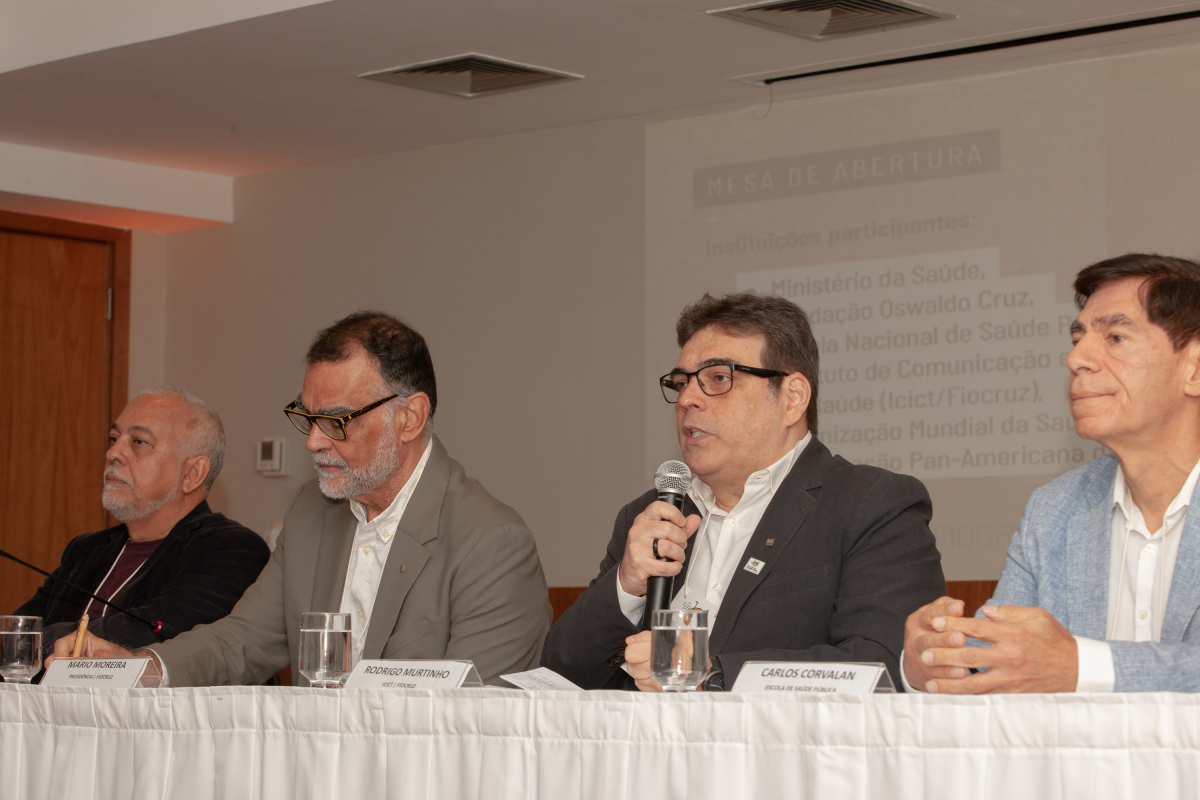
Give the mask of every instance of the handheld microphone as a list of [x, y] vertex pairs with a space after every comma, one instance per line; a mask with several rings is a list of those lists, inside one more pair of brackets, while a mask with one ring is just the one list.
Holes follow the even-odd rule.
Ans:
[[75, 590], [82, 593], [90, 598], [110, 607], [116, 611], [144, 624], [157, 634], [162, 631], [163, 625], [162, 621], [151, 622], [129, 611], [101, 598], [62, 578], [56, 576], [22, 560], [5, 551], [0, 548], [0, 556], [8, 559]]
[[[668, 503], [682, 511], [685, 495], [691, 485], [692, 475], [687, 465], [680, 461], [672, 460], [663, 463], [657, 470], [655, 478], [655, 487], [658, 493], [656, 500]], [[642, 623], [642, 630], [650, 630], [654, 611], [669, 609], [671, 601], [670, 591], [673, 578], [665, 576], [656, 576], [648, 578], [646, 602]], [[668, 557], [658, 556], [659, 561], [672, 561]]]

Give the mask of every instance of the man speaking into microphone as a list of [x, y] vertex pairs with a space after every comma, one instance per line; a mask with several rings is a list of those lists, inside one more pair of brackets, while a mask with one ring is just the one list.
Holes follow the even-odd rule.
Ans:
[[541, 662], [584, 688], [662, 690], [650, 674], [649, 632], [640, 632], [649, 582], [658, 576], [670, 579], [670, 608], [708, 610], [712, 669], [704, 689], [730, 689], [745, 661], [884, 662], [897, 686], [906, 615], [945, 593], [940, 558], [930, 529], [931, 504], [924, 486], [916, 479], [835, 457], [817, 438], [819, 356], [805, 312], [785, 298], [742, 293], [719, 297], [706, 296], [684, 310], [676, 326], [680, 355], [675, 367], [660, 379], [664, 400], [674, 405], [682, 459], [694, 474], [681, 510], [649, 491], [620, 510], [598, 577], [549, 631]]

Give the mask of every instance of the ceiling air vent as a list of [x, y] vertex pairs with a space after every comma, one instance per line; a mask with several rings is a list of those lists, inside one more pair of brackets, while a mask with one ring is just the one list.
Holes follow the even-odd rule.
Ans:
[[780, 2], [759, 3], [709, 11], [708, 13], [780, 32], [815, 40], [822, 40], [942, 19], [953, 19], [953, 15], [894, 0], [784, 0]]
[[532, 87], [560, 81], [581, 79], [581, 76], [558, 72], [477, 54], [468, 54], [449, 58], [392, 68], [358, 76], [365, 78], [418, 89], [470, 98]]

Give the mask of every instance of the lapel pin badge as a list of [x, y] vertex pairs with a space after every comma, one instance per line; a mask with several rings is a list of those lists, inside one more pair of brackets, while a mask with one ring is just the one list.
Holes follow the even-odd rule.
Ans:
[[766, 546], [770, 547], [774, 545], [774, 538], [770, 538], [766, 539]]
[[745, 570], [754, 574], [759, 574], [766, 563], [756, 558], [749, 558], [744, 567]]

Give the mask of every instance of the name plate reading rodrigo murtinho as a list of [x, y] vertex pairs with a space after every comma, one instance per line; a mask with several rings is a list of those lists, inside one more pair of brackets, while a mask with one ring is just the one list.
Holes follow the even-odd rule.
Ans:
[[865, 694], [879, 692], [895, 692], [884, 663], [808, 662], [749, 662], [745, 663], [732, 689], [736, 693], [765, 692], [785, 692]]
[[53, 687], [76, 686], [128, 689], [138, 688], [140, 679], [151, 659], [144, 657], [132, 658], [60, 658], [53, 661], [43, 677], [40, 685]]
[[423, 689], [456, 688], [464, 686], [480, 686], [481, 682], [472, 662], [467, 660], [364, 660], [359, 662], [344, 682], [344, 688], [353, 689], [373, 688], [388, 689]]

